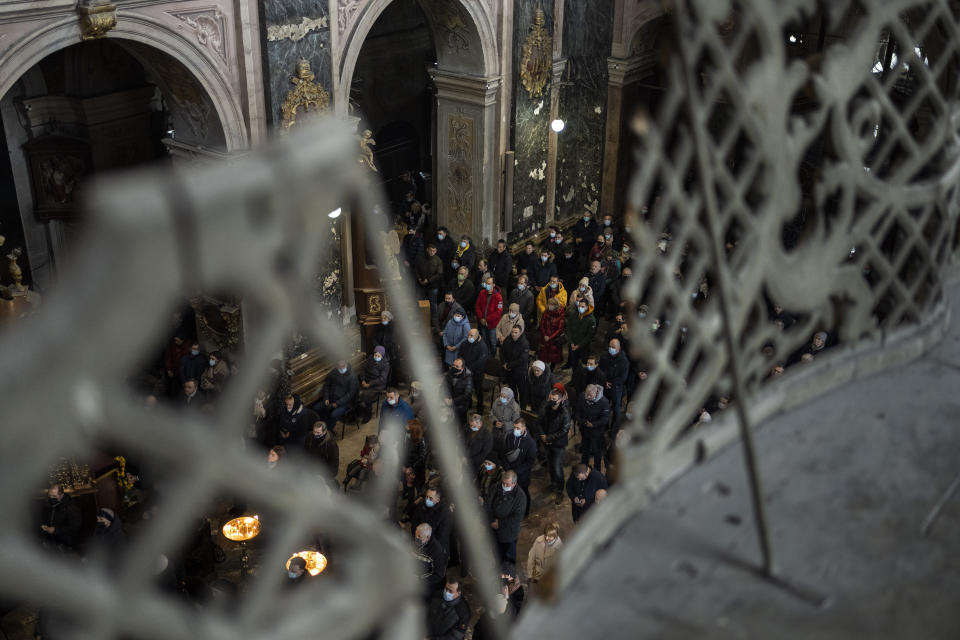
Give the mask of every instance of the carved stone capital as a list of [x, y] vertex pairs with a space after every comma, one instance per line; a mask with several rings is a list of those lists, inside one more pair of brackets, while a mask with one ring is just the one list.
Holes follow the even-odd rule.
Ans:
[[656, 61], [656, 52], [650, 51], [627, 58], [618, 58], [612, 57], [608, 58], [608, 84], [621, 87], [638, 81], [650, 73], [654, 68]]
[[116, 4], [94, 0], [79, 3], [77, 10], [80, 17], [81, 39], [86, 40], [103, 38], [117, 23]]
[[567, 62], [567, 58], [555, 58], [552, 63], [552, 69], [551, 82], [555, 87], [561, 82], [563, 73], [566, 71]]

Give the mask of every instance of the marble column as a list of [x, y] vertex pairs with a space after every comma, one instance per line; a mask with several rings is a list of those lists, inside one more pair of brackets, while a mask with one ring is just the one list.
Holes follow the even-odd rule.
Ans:
[[431, 73], [437, 92], [437, 154], [436, 158], [437, 212], [439, 223], [448, 227], [453, 234], [469, 233], [478, 248], [485, 240], [495, 240], [501, 232], [500, 209], [498, 200], [500, 176], [496, 134], [498, 113], [497, 98], [500, 82], [498, 77], [484, 78], [437, 70]]
[[620, 164], [621, 147], [620, 143], [624, 128], [623, 99], [625, 88], [641, 80], [653, 71], [657, 55], [652, 51], [628, 58], [608, 58], [608, 84], [607, 111], [602, 180], [601, 197], [598, 218], [607, 215], [617, 216], [614, 210], [617, 185], [624, 189], [628, 176], [618, 174], [626, 170]]
[[[557, 155], [558, 145], [558, 134], [551, 127], [548, 134], [547, 165], [545, 202], [546, 224], [551, 224], [556, 216]], [[567, 59], [554, 59], [552, 66], [550, 116], [550, 123], [559, 118], [560, 96], [560, 82], [566, 67]]]

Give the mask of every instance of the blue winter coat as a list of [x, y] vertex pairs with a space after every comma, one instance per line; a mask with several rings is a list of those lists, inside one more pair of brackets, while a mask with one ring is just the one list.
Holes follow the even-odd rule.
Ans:
[[[451, 365], [458, 356], [460, 345], [465, 342], [471, 327], [462, 306], [458, 305], [454, 305], [450, 312], [448, 321], [442, 333], [442, 342], [444, 357], [444, 361], [447, 365]], [[454, 316], [458, 313], [463, 316], [463, 320], [459, 324], [454, 320]], [[455, 350], [451, 351], [446, 348], [449, 346], [456, 346]]]

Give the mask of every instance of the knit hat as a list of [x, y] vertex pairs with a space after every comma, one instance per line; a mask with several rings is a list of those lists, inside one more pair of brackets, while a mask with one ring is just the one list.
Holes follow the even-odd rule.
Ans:
[[546, 366], [544, 362], [540, 360], [537, 360], [533, 362], [532, 367], [537, 368], [538, 368], [542, 371], [545, 371]]
[[386, 351], [385, 347], [379, 345], [375, 347], [374, 352], [375, 353], [377, 353], [381, 355], [385, 355]]
[[562, 394], [566, 395], [566, 391], [565, 387], [562, 383], [558, 382], [554, 384], [552, 388], [557, 390], [561, 392]]
[[103, 518], [107, 520], [112, 523], [115, 519], [115, 514], [111, 509], [105, 508], [101, 508], [96, 516], [99, 518]]

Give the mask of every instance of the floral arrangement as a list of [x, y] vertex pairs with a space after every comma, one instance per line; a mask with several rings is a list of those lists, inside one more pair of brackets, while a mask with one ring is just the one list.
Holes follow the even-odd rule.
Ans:
[[117, 472], [117, 479], [120, 489], [125, 493], [133, 488], [134, 482], [132, 478], [128, 477], [126, 470], [126, 459], [122, 456], [116, 456], [115, 459], [119, 466]]

